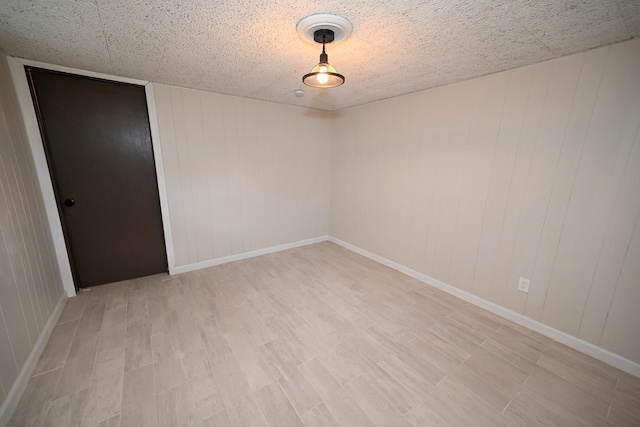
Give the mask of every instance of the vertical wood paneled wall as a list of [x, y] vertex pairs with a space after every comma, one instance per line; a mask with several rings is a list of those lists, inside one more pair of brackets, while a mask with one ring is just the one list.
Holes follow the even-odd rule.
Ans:
[[[331, 235], [640, 363], [640, 40], [634, 40], [593, 51], [443, 87], [340, 111], [334, 127]], [[532, 279], [528, 295], [516, 290], [519, 276]]]
[[315, 110], [162, 85], [154, 84], [155, 95], [176, 266], [182, 267], [223, 257], [326, 235], [328, 231], [330, 190], [330, 156], [332, 132], [331, 114]]
[[0, 51], [0, 405], [2, 405], [63, 293], [63, 288], [56, 262], [53, 246], [35, 170], [18, 104], [9, 71], [6, 55]]

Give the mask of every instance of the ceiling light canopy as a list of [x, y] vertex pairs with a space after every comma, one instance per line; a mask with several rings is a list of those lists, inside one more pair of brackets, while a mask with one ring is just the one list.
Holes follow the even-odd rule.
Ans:
[[298, 22], [297, 29], [299, 34], [303, 39], [318, 43], [322, 43], [323, 47], [319, 62], [308, 74], [304, 75], [302, 79], [305, 84], [312, 87], [321, 88], [331, 88], [339, 86], [343, 84], [345, 80], [344, 76], [338, 73], [334, 67], [328, 63], [328, 56], [325, 50], [325, 44], [344, 40], [352, 33], [352, 26], [350, 22], [344, 18], [339, 16], [327, 14], [315, 14], [307, 17]]

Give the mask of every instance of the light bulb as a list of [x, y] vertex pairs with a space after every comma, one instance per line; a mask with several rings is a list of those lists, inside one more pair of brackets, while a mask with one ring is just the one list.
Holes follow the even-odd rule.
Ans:
[[329, 75], [325, 73], [321, 73], [317, 75], [317, 81], [321, 84], [326, 84], [329, 78]]

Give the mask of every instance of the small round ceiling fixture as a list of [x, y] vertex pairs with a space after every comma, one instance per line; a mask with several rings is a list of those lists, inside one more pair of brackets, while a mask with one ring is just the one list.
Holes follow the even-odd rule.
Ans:
[[353, 27], [350, 21], [343, 17], [331, 14], [313, 14], [301, 19], [296, 26], [296, 30], [301, 38], [312, 43], [316, 42], [314, 36], [316, 31], [321, 29], [333, 31], [334, 36], [333, 43], [338, 43], [348, 38], [352, 33]]

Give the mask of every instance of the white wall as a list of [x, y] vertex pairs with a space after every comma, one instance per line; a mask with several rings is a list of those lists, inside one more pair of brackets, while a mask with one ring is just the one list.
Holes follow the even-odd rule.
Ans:
[[[580, 54], [439, 88], [339, 111], [334, 128], [333, 173], [330, 235], [449, 284], [640, 363], [640, 132], [640, 39]], [[529, 295], [515, 290], [520, 275], [532, 279]]]
[[320, 111], [157, 84], [153, 84], [156, 104], [176, 267], [178, 271], [216, 259], [326, 235], [328, 231], [330, 190], [330, 166], [332, 127], [331, 114]]
[[[66, 298], [57, 265], [50, 232], [21, 113], [11, 79], [6, 55], [0, 50], [0, 408], [0, 424], [6, 421], [29, 377], [28, 360], [32, 352], [39, 342], [43, 345], [41, 337], [56, 308], [61, 308], [61, 298]], [[15, 385], [20, 375], [25, 376], [22, 389]]]

